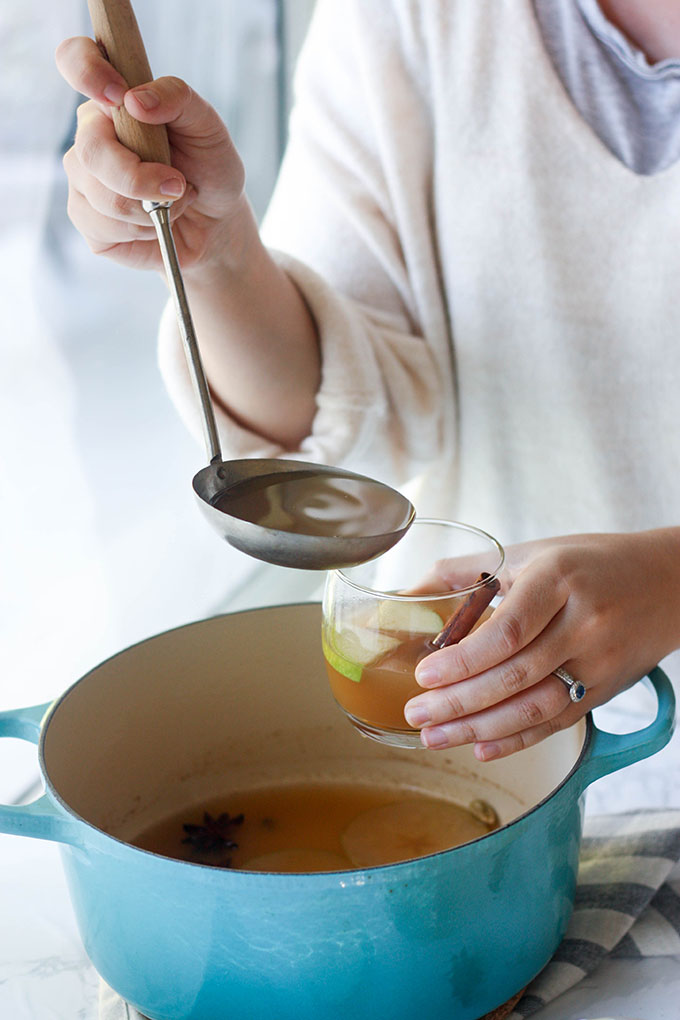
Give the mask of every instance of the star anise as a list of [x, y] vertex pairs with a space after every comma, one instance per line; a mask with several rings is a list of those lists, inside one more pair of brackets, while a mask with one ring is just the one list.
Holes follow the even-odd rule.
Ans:
[[[244, 815], [231, 816], [227, 811], [214, 818], [209, 812], [204, 812], [203, 825], [184, 823], [183, 828], [186, 835], [182, 842], [191, 845], [192, 849], [199, 855], [216, 856], [227, 850], [237, 849], [238, 845], [232, 837], [232, 830], [243, 823]], [[230, 867], [230, 858], [219, 862], [221, 866]]]

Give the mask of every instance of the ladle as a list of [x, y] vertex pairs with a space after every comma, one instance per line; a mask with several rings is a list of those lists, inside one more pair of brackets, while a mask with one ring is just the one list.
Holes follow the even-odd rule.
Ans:
[[[154, 223], [192, 381], [201, 407], [204, 435], [209, 462], [193, 479], [193, 488], [205, 517], [230, 544], [256, 558], [284, 566], [326, 570], [366, 561], [393, 546], [405, 533], [414, 519], [415, 509], [403, 495], [384, 484], [358, 474], [330, 466], [293, 460], [267, 459], [223, 460], [209, 389], [202, 363], [172, 234], [168, 202], [143, 201], [143, 207]], [[153, 78], [130, 0], [88, 0], [95, 38], [106, 57], [132, 88]], [[143, 160], [171, 164], [170, 149], [165, 125], [146, 125], [133, 119], [123, 107], [112, 111], [117, 138]]]

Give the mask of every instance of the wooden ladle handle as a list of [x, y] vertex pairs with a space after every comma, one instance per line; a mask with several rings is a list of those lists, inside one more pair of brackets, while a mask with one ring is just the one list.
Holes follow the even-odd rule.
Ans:
[[[130, 0], [87, 0], [96, 41], [111, 64], [124, 78], [131, 88], [149, 81], [153, 78], [144, 45]], [[143, 124], [131, 116], [123, 106], [113, 110], [114, 127], [119, 141], [145, 161], [172, 164], [166, 126]]]

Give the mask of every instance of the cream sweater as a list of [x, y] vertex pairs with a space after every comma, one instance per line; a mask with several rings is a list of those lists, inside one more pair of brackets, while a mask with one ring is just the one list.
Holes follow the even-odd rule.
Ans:
[[[652, 177], [637, 176], [610, 154], [575, 110], [548, 58], [528, 0], [320, 0], [299, 65], [290, 145], [264, 229], [265, 238], [302, 291], [319, 325], [324, 374], [312, 432], [298, 452], [305, 459], [343, 464], [398, 484], [418, 479], [411, 493], [420, 514], [439, 514], [484, 526], [505, 543], [569, 532], [638, 529], [680, 523], [680, 434], [676, 411], [680, 389], [680, 164]], [[170, 310], [161, 325], [160, 358], [168, 388], [185, 419], [198, 431], [197, 412]], [[225, 456], [274, 455], [284, 452], [219, 415]]]

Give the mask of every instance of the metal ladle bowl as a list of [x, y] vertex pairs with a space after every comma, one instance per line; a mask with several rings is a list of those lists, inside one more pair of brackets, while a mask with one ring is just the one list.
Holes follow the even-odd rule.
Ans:
[[[208, 383], [204, 371], [170, 225], [169, 203], [147, 202], [142, 203], [154, 223], [192, 381], [199, 401], [209, 464], [195, 475], [192, 486], [205, 516], [218, 533], [232, 545], [253, 557], [283, 566], [327, 570], [364, 562], [390, 548], [404, 535], [415, 517], [415, 509], [406, 497], [383, 483], [339, 468], [295, 460], [271, 459], [223, 460]], [[96, 40], [109, 60], [132, 88], [153, 78], [130, 0], [87, 0]], [[141, 125], [122, 108], [113, 112], [114, 125], [119, 140], [144, 160], [171, 164], [169, 143], [164, 125]], [[257, 514], [251, 515], [239, 493], [259, 492]], [[284, 508], [275, 516], [261, 502], [272, 497]]]
[[[201, 510], [210, 523], [232, 546], [254, 557], [274, 564], [305, 569], [337, 569], [369, 560], [390, 548], [406, 533], [416, 514], [409, 500], [387, 486], [359, 474], [310, 462], [279, 459], [247, 459], [211, 463], [194, 476], [193, 485]], [[239, 517], [239, 492], [252, 484], [268, 486], [278, 505], [275, 520], [289, 516], [288, 527], [270, 526], [247, 512]], [[224, 496], [235, 504], [228, 513], [213, 504]], [[299, 482], [305, 487], [304, 499], [295, 498]]]

